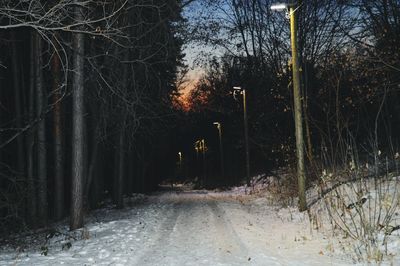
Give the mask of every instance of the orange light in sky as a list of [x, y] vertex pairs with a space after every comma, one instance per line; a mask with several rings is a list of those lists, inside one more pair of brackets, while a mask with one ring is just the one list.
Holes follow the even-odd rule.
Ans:
[[199, 69], [194, 69], [189, 71], [186, 75], [185, 80], [186, 81], [179, 85], [178, 89], [179, 93], [181, 93], [177, 100], [182, 109], [186, 111], [189, 111], [191, 107], [190, 104], [189, 100], [190, 92], [195, 88], [204, 72], [203, 70], [198, 68]]

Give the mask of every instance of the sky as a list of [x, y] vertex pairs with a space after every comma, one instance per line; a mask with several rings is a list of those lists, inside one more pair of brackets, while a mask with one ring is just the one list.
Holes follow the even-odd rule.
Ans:
[[[191, 41], [185, 45], [183, 51], [185, 55], [184, 60], [185, 64], [189, 67], [189, 71], [187, 75], [188, 82], [185, 83], [181, 92], [182, 94], [182, 98], [186, 99], [191, 90], [193, 89], [201, 77], [205, 72], [203, 64], [207, 57], [212, 56], [217, 56], [222, 55], [223, 51], [222, 49], [192, 41]], [[207, 9], [202, 6], [200, 1], [195, 1], [186, 7], [183, 12], [183, 17], [188, 20], [188, 23], [193, 25], [197, 19], [205, 15], [211, 14], [208, 12], [215, 12], [215, 10], [211, 11]]]

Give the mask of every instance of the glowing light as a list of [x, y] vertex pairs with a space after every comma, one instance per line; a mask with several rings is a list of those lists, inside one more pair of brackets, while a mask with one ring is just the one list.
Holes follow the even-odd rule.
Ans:
[[287, 4], [279, 3], [271, 5], [271, 10], [275, 10], [280, 11], [284, 10], [288, 8]]

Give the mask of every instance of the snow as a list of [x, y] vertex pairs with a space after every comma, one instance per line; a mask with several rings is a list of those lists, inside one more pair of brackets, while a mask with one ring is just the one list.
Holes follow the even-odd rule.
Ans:
[[390, 229], [400, 224], [400, 183], [398, 178], [385, 177], [380, 179], [360, 179], [354, 182], [345, 183], [326, 195], [323, 199], [309, 209], [313, 220], [314, 227], [318, 227], [320, 231], [326, 232], [330, 229], [336, 243], [346, 254], [352, 254], [353, 259], [358, 260], [374, 262], [384, 259], [384, 263], [392, 265], [400, 265], [400, 234], [399, 230], [391, 232]]
[[[337, 239], [330, 237], [332, 233], [328, 231], [317, 231], [312, 229], [307, 213], [299, 213], [294, 206], [283, 207], [272, 203], [270, 197], [262, 193], [264, 187], [274, 185], [275, 180], [271, 178], [264, 178], [260, 182], [252, 184], [257, 193], [246, 195], [250, 190], [244, 186], [225, 191], [192, 190], [188, 185], [144, 197], [126, 199], [129, 206], [121, 210], [116, 210], [109, 205], [92, 213], [87, 219], [85, 228], [69, 233], [66, 222], [55, 225], [56, 233], [37, 235], [26, 239], [27, 243], [16, 248], [8, 244], [0, 248], [0, 265], [176, 265], [354, 265], [353, 258], [337, 248]], [[399, 249], [399, 242], [389, 242], [390, 249]]]

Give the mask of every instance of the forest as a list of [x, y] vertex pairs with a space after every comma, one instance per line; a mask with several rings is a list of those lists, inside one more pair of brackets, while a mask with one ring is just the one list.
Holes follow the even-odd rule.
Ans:
[[[249, 183], [251, 176], [272, 175], [282, 168], [290, 177], [285, 184], [294, 196], [301, 195], [297, 186], [299, 140], [297, 136], [297, 122], [302, 125], [300, 146], [304, 153], [305, 189], [330, 183], [339, 184], [362, 177], [379, 176], [398, 173], [400, 122], [400, 0], [313, 0], [283, 1], [296, 7], [296, 21], [297, 67], [292, 59], [293, 37], [288, 10], [281, 12], [271, 9], [274, 0], [114, 0], [48, 0], [0, 0], [0, 235], [43, 227], [66, 218], [72, 231], [85, 225], [84, 217], [110, 199], [118, 210], [124, 208], [124, 198], [135, 193], [155, 192], [161, 182], [172, 184], [192, 179], [198, 188], [214, 189]], [[194, 66], [202, 69], [195, 84], [189, 74]], [[299, 74], [299, 96], [293, 90], [295, 68]], [[295, 123], [296, 108], [303, 116]], [[196, 57], [192, 63], [187, 60], [188, 56]], [[241, 93], [233, 90], [240, 87]]]
[[103, 198], [111, 195], [121, 207], [123, 193], [150, 191], [162, 173], [167, 173], [170, 162], [158, 159], [166, 157], [169, 143], [165, 141], [176, 116], [171, 107], [172, 99], [177, 92], [175, 87], [176, 69], [181, 63], [182, 56], [181, 49], [182, 42], [178, 28], [181, 20], [179, 3], [172, 1], [155, 4], [151, 1], [67, 1], [6, 1], [1, 2], [1, 118], [1, 221], [8, 225], [43, 225], [52, 220], [57, 220], [67, 215], [73, 215], [72, 228], [82, 227], [83, 210], [98, 206]]

